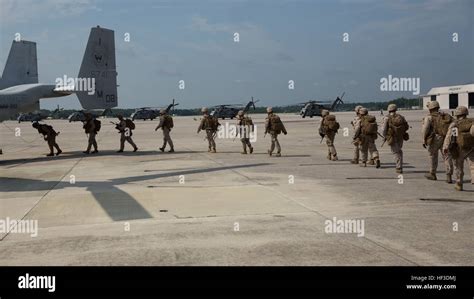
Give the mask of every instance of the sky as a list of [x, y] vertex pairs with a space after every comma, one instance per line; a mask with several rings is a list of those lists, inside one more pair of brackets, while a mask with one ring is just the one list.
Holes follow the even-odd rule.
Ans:
[[[57, 77], [77, 76], [91, 26], [99, 26], [115, 30], [119, 107], [128, 108], [165, 106], [175, 97], [181, 108], [190, 108], [229, 103], [246, 103], [252, 96], [260, 100], [259, 105], [286, 105], [311, 100], [330, 101], [345, 91], [345, 102], [387, 101], [399, 97], [415, 97], [411, 91], [382, 91], [380, 80], [391, 75], [398, 78], [420, 78], [420, 94], [427, 93], [431, 87], [474, 83], [474, 1], [466, 0], [134, 0], [0, 0], [0, 68], [2, 72], [13, 39], [18, 32], [23, 39], [37, 42], [39, 82], [54, 84]], [[51, 109], [59, 105], [65, 108], [80, 108], [77, 97], [73, 95], [67, 97], [41, 100], [41, 108]], [[185, 89], [179, 89], [179, 80], [185, 80]], [[234, 42], [234, 33], [239, 33], [239, 42]], [[288, 89], [290, 80], [294, 81], [294, 89]], [[458, 41], [453, 43], [453, 33], [457, 33]], [[348, 36], [348, 43], [343, 40], [345, 32]], [[128, 32], [130, 41], [124, 39]]]

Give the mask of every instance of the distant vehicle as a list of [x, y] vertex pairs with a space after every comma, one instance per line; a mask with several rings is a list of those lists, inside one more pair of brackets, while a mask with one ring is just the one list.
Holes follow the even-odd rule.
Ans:
[[[137, 119], [147, 120], [148, 119], [153, 120], [158, 117], [159, 117], [159, 114], [160, 108], [148, 107], [142, 107], [144, 108], [139, 108], [133, 113], [132, 113], [131, 117], [133, 121]], [[172, 103], [166, 107], [168, 108], [164, 109], [166, 110], [168, 114], [170, 110], [176, 106], [180, 104], [179, 103], [175, 103], [175, 99], [173, 99]]]
[[73, 112], [68, 118], [69, 122], [83, 121], [87, 120], [85, 114], [88, 113], [94, 118], [96, 118], [100, 116], [105, 116], [108, 114], [110, 114], [111, 110], [109, 109], [103, 109], [105, 110], [99, 109], [96, 109], [92, 110], [84, 110]]
[[147, 120], [148, 119], [153, 120], [159, 116], [159, 110], [157, 109], [153, 109], [149, 107], [138, 108], [133, 114], [132, 112], [131, 117], [133, 121], [137, 119]]
[[54, 116], [59, 112], [63, 110], [63, 108], [59, 108], [59, 104], [56, 109], [49, 114], [44, 113], [40, 111], [31, 112], [27, 113], [20, 113], [20, 114], [17, 119], [19, 123], [27, 121], [32, 122], [38, 122], [49, 117], [53, 117]]
[[18, 116], [17, 121], [18, 119], [18, 123], [25, 122], [38, 122], [48, 117], [47, 115], [43, 114], [40, 112], [32, 112], [28, 113], [22, 113]]
[[331, 103], [327, 103], [319, 102], [314, 100], [299, 104], [304, 105], [300, 112], [300, 115], [304, 118], [308, 116], [311, 118], [314, 116], [321, 116], [321, 114], [322, 110], [335, 111], [335, 110], [339, 104], [343, 104], [343, 103], [342, 99], [345, 93], [344, 93], [340, 96], [342, 97], [338, 97]]
[[249, 111], [250, 107], [254, 106], [253, 107], [255, 111], [255, 103], [259, 101], [254, 101], [254, 100], [253, 96], [244, 108], [241, 104], [227, 104], [219, 105], [212, 107], [213, 109], [210, 114], [212, 116], [223, 119], [229, 118], [232, 119], [236, 117], [238, 113], [239, 110], [243, 110], [244, 112], [245, 113]]
[[86, 119], [85, 115], [83, 111], [76, 111], [78, 112], [73, 112], [68, 118], [69, 122], [85, 121]]

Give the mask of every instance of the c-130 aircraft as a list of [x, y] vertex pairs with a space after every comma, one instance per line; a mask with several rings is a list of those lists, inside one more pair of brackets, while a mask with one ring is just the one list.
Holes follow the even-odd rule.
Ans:
[[[13, 41], [0, 83], [0, 122], [11, 118], [18, 113], [25, 113], [37, 111], [40, 107], [40, 99], [46, 98], [61, 97], [76, 93], [83, 109], [106, 109], [116, 107], [118, 103], [117, 92], [117, 78], [115, 55], [114, 31], [97, 26], [91, 29], [88, 41], [76, 82], [80, 82], [76, 86], [64, 83], [63, 87], [55, 84], [48, 84], [38, 83], [38, 76], [36, 43], [29, 41]], [[80, 89], [81, 83], [95, 81], [94, 91]]]

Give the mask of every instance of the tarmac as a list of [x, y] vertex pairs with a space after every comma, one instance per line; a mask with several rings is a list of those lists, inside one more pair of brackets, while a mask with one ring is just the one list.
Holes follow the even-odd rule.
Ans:
[[[238, 138], [217, 138], [217, 154], [208, 153], [204, 132], [196, 134], [199, 117], [175, 117], [171, 135], [175, 144], [175, 153], [161, 153], [162, 133], [153, 131], [158, 121], [137, 121], [132, 137], [140, 149], [135, 154], [127, 143], [124, 153], [118, 153], [119, 135], [108, 119], [102, 119], [102, 128], [98, 135], [99, 153], [94, 155], [83, 154], [88, 141], [80, 122], [70, 123], [65, 120], [45, 120], [61, 133], [57, 139], [64, 153], [57, 157], [46, 157], [48, 146], [30, 123], [5, 122], [0, 124], [0, 146], [3, 150], [0, 160], [0, 219], [32, 220], [38, 223], [38, 235], [34, 237], [27, 233], [0, 232], [0, 265], [165, 265], [174, 266], [197, 265], [401, 265], [474, 265], [474, 186], [471, 181], [468, 165], [465, 166], [465, 192], [456, 192], [453, 184], [445, 183], [444, 166], [440, 159], [437, 181], [425, 180], [424, 175], [428, 169], [428, 153], [421, 145], [421, 121], [426, 111], [401, 111], [411, 125], [409, 141], [404, 146], [404, 172], [401, 177], [395, 171], [393, 158], [387, 145], [381, 146], [382, 140], [376, 140], [382, 163], [381, 170], [371, 166], [364, 168], [349, 163], [353, 154], [351, 121], [355, 115], [351, 112], [335, 112], [341, 128], [335, 142], [340, 161], [327, 161], [327, 148], [318, 135], [319, 117], [303, 119], [296, 114], [279, 114], [289, 133], [279, 137], [282, 148], [282, 157], [269, 157], [266, 152], [270, 142], [269, 136], [263, 137], [263, 114], [251, 115], [258, 128], [254, 154], [240, 155], [242, 147]], [[335, 220], [357, 220], [358, 224], [363, 223], [363, 232], [358, 234], [350, 231], [328, 232], [328, 224]], [[234, 124], [234, 119], [219, 122]], [[372, 112], [380, 122], [379, 112]]]

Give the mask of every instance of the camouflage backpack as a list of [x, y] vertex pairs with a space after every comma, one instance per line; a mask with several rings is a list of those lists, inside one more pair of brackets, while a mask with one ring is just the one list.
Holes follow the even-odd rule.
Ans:
[[453, 120], [452, 116], [446, 113], [441, 112], [438, 112], [431, 114], [432, 118], [432, 123], [434, 132], [439, 135], [445, 137], [447, 134], [449, 127], [449, 126]]
[[388, 143], [393, 145], [393, 141], [397, 141], [399, 142], [403, 140], [408, 140], [408, 137], [407, 132], [409, 128], [409, 126], [407, 122], [403, 116], [399, 114], [394, 114], [396, 115], [389, 115], [388, 123], [389, 127], [388, 132], [389, 137], [391, 137], [392, 141]]
[[209, 129], [213, 131], [217, 131], [218, 130], [218, 126], [220, 125], [217, 118], [212, 116], [207, 116], [205, 119], [204, 126], [205, 128], [203, 129]]
[[241, 122], [242, 125], [245, 126], [249, 127], [252, 132], [254, 129], [254, 125], [252, 119], [249, 117], [244, 117]]
[[371, 115], [367, 115], [361, 118], [361, 133], [364, 135], [369, 135], [373, 136], [377, 139], [378, 125], [375, 116]]
[[134, 130], [135, 129], [135, 125], [133, 121], [130, 119], [125, 119], [126, 127], [130, 129], [130, 130]]
[[92, 121], [94, 122], [95, 130], [96, 133], [100, 131], [101, 127], [101, 122], [99, 120], [95, 119]]
[[168, 128], [170, 129], [174, 127], [174, 125], [173, 118], [169, 115], [165, 115], [164, 117], [164, 121], [163, 125]]
[[274, 114], [270, 116], [270, 130], [276, 132], [274, 133], [279, 134], [282, 132], [283, 128], [283, 124], [281, 121], [281, 120], [278, 115]]
[[470, 131], [473, 126], [474, 122], [474, 119], [470, 118], [466, 118], [457, 121], [458, 132], [457, 143], [462, 150], [465, 151], [470, 151], [473, 147], [474, 149], [474, 136], [472, 136]]
[[339, 131], [340, 125], [336, 120], [336, 117], [333, 115], [327, 115], [323, 120], [323, 125], [325, 130], [329, 130], [335, 132]]

